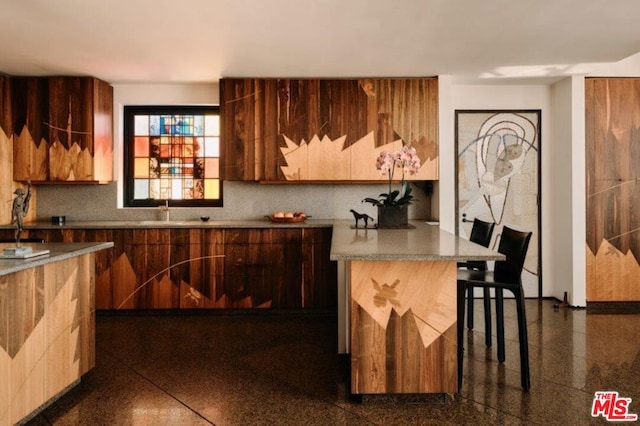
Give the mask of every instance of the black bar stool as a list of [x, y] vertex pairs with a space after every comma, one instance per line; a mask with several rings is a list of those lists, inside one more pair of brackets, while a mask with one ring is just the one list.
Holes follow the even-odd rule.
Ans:
[[[485, 247], [489, 247], [494, 229], [496, 223], [483, 221], [479, 219], [475, 218], [473, 224], [469, 240]], [[484, 286], [483, 295], [485, 322], [485, 342], [487, 347], [491, 347], [491, 308], [490, 289]], [[467, 329], [474, 329], [474, 286], [470, 284], [467, 288], [467, 308], [468, 312], [467, 323]], [[487, 271], [487, 261], [467, 261], [457, 263], [458, 268], [465, 268], [469, 270]]]
[[527, 328], [524, 293], [521, 278], [522, 271], [532, 233], [518, 231], [505, 226], [501, 235], [498, 251], [506, 256], [506, 261], [495, 261], [495, 271], [459, 270], [457, 284], [458, 378], [458, 390], [461, 390], [462, 382], [464, 314], [465, 305], [464, 301], [465, 293], [471, 284], [475, 287], [494, 288], [496, 295], [496, 322], [498, 349], [498, 360], [502, 363], [505, 359], [503, 295], [503, 291], [507, 290], [513, 293], [516, 302], [518, 327], [521, 371], [521, 386], [527, 392], [530, 388], [530, 381]]

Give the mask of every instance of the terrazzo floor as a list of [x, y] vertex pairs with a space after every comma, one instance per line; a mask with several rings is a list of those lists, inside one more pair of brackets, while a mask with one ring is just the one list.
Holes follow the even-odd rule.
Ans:
[[97, 365], [71, 391], [30, 421], [29, 425], [400, 425], [520, 424], [574, 425], [607, 423], [603, 417], [590, 417], [595, 391], [617, 391], [621, 397], [631, 398], [629, 412], [640, 413], [640, 314], [594, 314], [588, 309], [554, 308], [555, 301], [527, 300], [527, 306], [532, 388], [529, 393], [521, 391], [515, 307], [507, 300], [505, 304], [507, 349], [506, 363], [496, 362], [495, 346], [486, 349], [482, 320], [482, 301], [475, 301], [476, 328], [466, 332], [463, 390], [459, 395], [391, 398], [369, 397], [357, 402], [348, 395], [348, 366], [345, 358], [336, 354], [336, 313], [277, 314], [225, 313], [130, 315], [99, 313], [96, 320]]

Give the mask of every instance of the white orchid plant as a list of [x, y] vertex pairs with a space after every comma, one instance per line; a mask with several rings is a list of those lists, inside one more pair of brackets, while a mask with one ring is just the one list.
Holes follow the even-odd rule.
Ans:
[[[387, 151], [382, 151], [376, 160], [376, 168], [384, 176], [388, 176], [389, 192], [380, 194], [378, 198], [366, 198], [362, 201], [378, 206], [401, 206], [406, 204], [410, 204], [413, 199], [411, 186], [408, 181], [405, 181], [405, 175], [412, 175], [417, 174], [421, 166], [421, 163], [415, 148], [405, 145], [401, 150], [393, 152]], [[399, 190], [392, 190], [392, 182], [396, 169], [401, 169], [402, 173]]]

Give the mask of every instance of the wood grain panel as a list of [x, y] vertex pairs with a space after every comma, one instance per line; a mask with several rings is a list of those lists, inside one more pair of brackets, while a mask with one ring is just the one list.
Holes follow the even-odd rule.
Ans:
[[310, 272], [303, 269], [308, 265], [303, 256], [303, 231], [300, 229], [273, 229], [272, 232], [278, 234], [278, 238], [274, 238], [272, 245], [268, 250], [271, 254], [271, 265], [278, 265], [273, 276], [270, 276], [270, 284], [275, 290], [272, 296], [276, 304], [287, 308], [298, 309], [303, 308], [305, 302], [303, 294], [304, 293], [303, 282], [305, 274]]
[[[48, 242], [113, 241], [114, 248], [96, 253], [96, 308], [101, 309], [220, 309], [229, 308], [334, 309], [337, 303], [336, 264], [330, 261], [331, 229], [298, 228], [260, 229], [201, 229], [195, 228], [79, 229], [58, 228], [42, 230], [29, 229], [24, 234], [42, 237]], [[0, 236], [12, 238], [13, 230], [0, 230]]]
[[0, 277], [0, 316], [7, 328], [0, 328], [0, 343], [5, 343], [0, 348], [0, 372], [3, 378], [0, 382], [0, 424], [15, 424], [74, 382], [95, 365], [94, 300], [92, 296], [94, 288], [93, 269], [94, 255], [88, 254]]
[[10, 76], [0, 75], [0, 129], [6, 136], [10, 136], [13, 132], [13, 115], [12, 111], [13, 107], [12, 102], [12, 80]]
[[[254, 160], [255, 156], [255, 132], [254, 121], [255, 85], [253, 79], [239, 79], [232, 81], [223, 79], [220, 84], [221, 110], [225, 111], [221, 116], [221, 131], [224, 136], [221, 148], [223, 162], [222, 177], [226, 180], [255, 180]], [[254, 147], [254, 149], [246, 149], [250, 146]]]
[[88, 330], [94, 323], [93, 292], [95, 283], [93, 279], [93, 256], [86, 255], [44, 266], [45, 311], [47, 316], [45, 323], [45, 345], [47, 349], [44, 353], [45, 377], [45, 400], [51, 399], [95, 365], [94, 347], [95, 343], [93, 331]]
[[113, 147], [112, 128], [113, 88], [105, 82], [91, 77], [35, 77], [31, 78], [16, 78], [13, 84], [14, 138], [14, 179], [21, 181], [73, 181], [105, 182], [113, 180]]
[[[225, 160], [225, 179], [230, 180], [323, 180], [328, 181], [361, 180], [370, 181], [379, 179], [374, 167], [379, 149], [396, 150], [404, 144], [415, 146], [425, 166], [415, 180], [438, 179], [437, 161], [438, 153], [437, 79], [342, 79], [338, 80], [310, 79], [241, 79], [227, 78], [221, 81], [222, 144]], [[372, 171], [362, 174], [362, 166], [356, 163], [365, 163]], [[344, 171], [343, 159], [352, 164]], [[365, 145], [352, 152], [350, 148], [358, 144]]]
[[[0, 169], [0, 200], [7, 201], [12, 199], [14, 187], [13, 182], [13, 167], [12, 163], [13, 155], [13, 132], [12, 113], [11, 90], [11, 81], [10, 77], [0, 75], [0, 157], [3, 161], [3, 165]], [[10, 221], [12, 207], [10, 202], [2, 202], [0, 205], [0, 218], [6, 218], [6, 223]]]
[[456, 296], [455, 291], [456, 269], [455, 262], [443, 261], [429, 262], [385, 261], [352, 261], [350, 267], [351, 370], [352, 392], [356, 394], [389, 393], [454, 393], [457, 388], [456, 353]]
[[47, 180], [48, 176], [49, 148], [48, 133], [42, 124], [48, 121], [48, 80], [44, 78], [12, 78], [13, 92], [13, 111], [14, 133], [13, 172], [15, 181], [38, 180]]
[[337, 262], [326, 262], [330, 254], [332, 229], [306, 228], [302, 230], [303, 241], [302, 248], [302, 277], [303, 283], [302, 306], [304, 308], [311, 307], [329, 309], [337, 306], [337, 287], [336, 283], [337, 271]]
[[82, 240], [76, 235], [74, 235], [74, 241], [109, 242], [114, 242], [114, 248], [105, 250], [95, 253], [95, 299], [96, 309], [113, 309], [113, 281], [111, 265], [113, 264], [116, 247], [122, 248], [122, 239], [118, 232], [108, 229], [99, 229], [95, 230], [87, 230]]
[[113, 87], [104, 81], [92, 79], [93, 87], [93, 149], [89, 151], [93, 160], [93, 179], [100, 182], [111, 182], [114, 178], [113, 172], [114, 150], [113, 125]]
[[92, 117], [93, 111], [93, 98], [92, 81], [86, 78], [76, 77], [50, 77], [49, 82], [49, 105], [49, 119], [46, 125], [49, 131], [49, 143], [60, 143], [68, 152], [74, 144], [78, 144], [81, 150], [93, 150], [92, 142], [93, 136], [93, 121]]
[[586, 138], [587, 242], [587, 301], [640, 301], [640, 280], [636, 273], [640, 256], [640, 198], [639, 172], [640, 156], [640, 79], [620, 78], [593, 78], [585, 81], [586, 120]]
[[[278, 132], [277, 110], [278, 96], [278, 90], [277, 81], [273, 79], [268, 79], [262, 81], [263, 87], [263, 93], [262, 102], [265, 106], [263, 113], [260, 115], [262, 135], [264, 142], [258, 148], [262, 153], [261, 157], [256, 159], [256, 178], [263, 179], [268, 181], [277, 179], [281, 174], [280, 167], [286, 164], [280, 153], [281, 136]], [[263, 173], [258, 172], [262, 167]]]
[[226, 258], [224, 239], [225, 231], [220, 229], [208, 229], [204, 231], [204, 244], [202, 254], [204, 258], [204, 279], [208, 294], [205, 307], [213, 307], [218, 300], [218, 294], [221, 294], [224, 287], [225, 267], [225, 256]]
[[[183, 283], [191, 283], [195, 291], [202, 292], [202, 277], [200, 265], [202, 261], [199, 256], [202, 230], [198, 229], [170, 229], [170, 258], [168, 263], [170, 266], [168, 273], [171, 281], [179, 291]], [[179, 307], [183, 306], [183, 298], [186, 296], [180, 290], [179, 297]], [[196, 253], [192, 253], [192, 245], [196, 246]]]

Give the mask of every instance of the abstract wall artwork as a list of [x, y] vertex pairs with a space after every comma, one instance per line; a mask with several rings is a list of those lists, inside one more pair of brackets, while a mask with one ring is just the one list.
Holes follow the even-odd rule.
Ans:
[[534, 297], [539, 295], [539, 196], [540, 110], [504, 110], [494, 111], [472, 110], [458, 110], [455, 117], [457, 167], [457, 231], [460, 236], [468, 238], [474, 218], [495, 222], [496, 226], [490, 248], [497, 250], [502, 228], [506, 225], [517, 230], [533, 232], [522, 277], [526, 296]]

